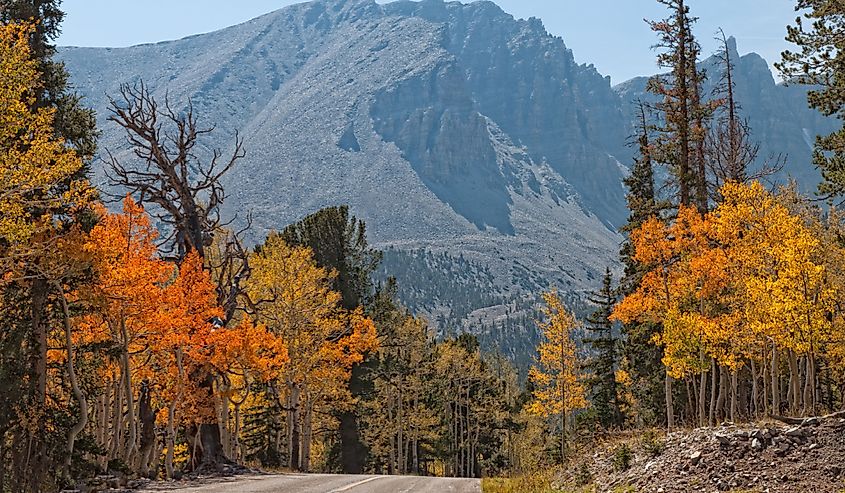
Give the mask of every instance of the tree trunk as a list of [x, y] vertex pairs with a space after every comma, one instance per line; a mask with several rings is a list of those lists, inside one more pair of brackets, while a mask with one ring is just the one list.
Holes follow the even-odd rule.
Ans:
[[298, 384], [294, 383], [290, 389], [290, 410], [289, 433], [289, 441], [288, 445], [289, 455], [289, 468], [294, 471], [301, 471], [300, 457], [301, 451], [301, 427], [300, 404], [300, 388]]
[[665, 376], [664, 388], [665, 398], [666, 411], [667, 415], [667, 428], [670, 430], [674, 429], [675, 426], [674, 413], [673, 397], [672, 392], [672, 383], [673, 379], [667, 372]]
[[[223, 448], [220, 426], [218, 422], [200, 423], [196, 436], [200, 439], [199, 457], [192, 457], [192, 463], [198, 468], [208, 468], [216, 470], [220, 464], [230, 464], [231, 462], [227, 457]], [[214, 395], [214, 377], [211, 375], [207, 375], [200, 385], [200, 390], [207, 393], [206, 397], [213, 405]], [[192, 450], [196, 450], [195, 446]]]
[[214, 397], [214, 403], [215, 413], [220, 430], [222, 450], [226, 457], [232, 457], [232, 451], [231, 438], [229, 430], [229, 410], [227, 392], [230, 390], [228, 384], [224, 383], [225, 387], [221, 389], [221, 392], [216, 393]]
[[154, 450], [156, 442], [155, 435], [155, 422], [156, 412], [152, 405], [151, 392], [148, 382], [144, 381], [141, 385], [141, 391], [139, 401], [139, 414], [141, 427], [141, 431], [139, 453], [141, 462], [140, 465], [140, 474], [144, 477], [150, 477], [149, 465], [153, 458], [152, 454]]
[[793, 415], [798, 415], [800, 412], [800, 405], [801, 395], [799, 371], [797, 355], [794, 351], [790, 350], [788, 354], [788, 360], [790, 371], [789, 393], [790, 410]]
[[123, 376], [124, 390], [126, 396], [128, 435], [126, 441], [126, 447], [123, 453], [124, 462], [132, 468], [134, 461], [137, 443], [137, 431], [134, 401], [134, 392], [132, 384], [130, 363], [129, 360], [129, 343], [128, 336], [125, 324], [125, 319], [121, 318], [120, 323], [121, 351], [120, 359]]
[[68, 433], [67, 442], [67, 454], [65, 460], [65, 476], [70, 480], [71, 473], [70, 469], [71, 467], [75, 443], [77, 437], [87, 424], [88, 420], [88, 405], [87, 400], [80, 387], [74, 364], [74, 353], [69, 308], [63, 291], [61, 286], [56, 286], [59, 291], [63, 314], [63, 321], [66, 349], [68, 378], [71, 385], [71, 389], [79, 407], [79, 416], [78, 420], [71, 428]]
[[722, 421], [725, 416], [725, 406], [727, 398], [728, 375], [727, 374], [726, 368], [719, 366], [719, 387], [716, 406], [717, 414], [717, 421]]
[[165, 460], [165, 470], [168, 479], [174, 479], [174, 469], [173, 462], [174, 458], [175, 436], [175, 411], [177, 403], [175, 399], [170, 404], [168, 408], [168, 416], [167, 429], [166, 444], [167, 450]]
[[773, 342], [772, 347], [771, 380], [772, 406], [772, 414], [775, 415], [780, 414], [780, 389], [778, 371], [779, 373], [779, 354], [776, 346]]
[[186, 377], [182, 363], [182, 350], [177, 348], [174, 355], [177, 368], [178, 379], [175, 398], [170, 402], [168, 409], [167, 435], [166, 439], [167, 443], [167, 451], [165, 461], [166, 474], [168, 479], [173, 479], [174, 475], [174, 469], [173, 465], [175, 441], [176, 441], [175, 420], [177, 404], [181, 401], [183, 388], [182, 383], [185, 377]]
[[715, 426], [716, 416], [715, 417], [716, 409], [716, 399], [718, 372], [718, 368], [716, 364], [715, 359], [711, 359], [711, 378], [709, 412], [709, 426], [711, 427]]
[[[706, 392], [707, 374], [706, 370], [701, 372], [698, 393], [698, 419], [700, 427], [704, 427], [706, 423]], [[702, 362], [704, 357], [702, 350], [701, 354]]]
[[306, 393], [305, 408], [303, 422], [303, 435], [302, 454], [300, 462], [303, 471], [308, 472], [311, 470], [310, 459], [311, 454], [312, 434], [313, 405], [310, 394]]
[[730, 421], [736, 424], [736, 416], [738, 400], [738, 371], [734, 369], [731, 373], [731, 382], [730, 386], [731, 390], [730, 411]]
[[233, 403], [234, 407], [234, 444], [233, 442], [234, 454], [235, 460], [239, 463], [244, 460], [244, 455], [241, 449], [240, 437], [241, 427], [240, 409], [242, 404], [242, 402]]
[[752, 395], [751, 398], [751, 403], [749, 411], [750, 415], [755, 418], [759, 417], [759, 399], [758, 380], [758, 376], [755, 359], [754, 361], [753, 357], [750, 362], [752, 379], [751, 384], [752, 389], [751, 390]]
[[805, 375], [805, 383], [803, 393], [803, 415], [807, 416], [812, 414], [814, 410], [814, 405], [813, 394], [815, 386], [815, 380], [814, 363], [810, 354], [804, 357]]

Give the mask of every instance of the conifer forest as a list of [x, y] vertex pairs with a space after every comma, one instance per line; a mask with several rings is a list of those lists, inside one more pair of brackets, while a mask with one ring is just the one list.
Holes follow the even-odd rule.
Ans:
[[[248, 136], [208, 120], [203, 104], [161, 97], [144, 80], [126, 79], [104, 108], [91, 108], [75, 90], [55, 45], [65, 16], [61, 0], [0, 0], [0, 493], [103, 491], [78, 486], [101, 475], [175, 483], [187, 479], [264, 472], [483, 478], [484, 491], [758, 491], [755, 485], [774, 484], [764, 491], [804, 491], [762, 481], [731, 483], [621, 489], [631, 477], [600, 487], [601, 472], [582, 460], [610, 443], [609, 471], [620, 475], [636, 465], [639, 446], [655, 457], [672, 453], [673, 436], [732, 428], [793, 425], [803, 439], [783, 452], [845, 449], [845, 215], [840, 208], [845, 195], [845, 3], [834, 0], [794, 0], [798, 19], [782, 29], [792, 48], [775, 64], [786, 84], [805, 88], [809, 108], [837, 123], [834, 132], [814, 138], [812, 164], [820, 171], [820, 184], [774, 179], [791, 156], [767, 154], [737, 95], [744, 90], [726, 33], [719, 33], [716, 70], [703, 68], [694, 8], [688, 0], [658, 0], [666, 17], [648, 20], [660, 74], [650, 78], [627, 143], [635, 156], [623, 181], [628, 212], [617, 259], [582, 293], [553, 282], [526, 297], [496, 285], [489, 265], [436, 252], [377, 247], [370, 227], [341, 195], [284, 228], [265, 231], [253, 210], [233, 210], [231, 177], [251, 151]], [[776, 453], [781, 442], [745, 431], [744, 440], [715, 434], [725, 451], [743, 440]], [[819, 422], [836, 430], [840, 448], [800, 433]], [[103, 128], [120, 131], [122, 147], [99, 145]], [[493, 305], [510, 307], [495, 323], [477, 313]], [[841, 469], [819, 481], [845, 490]]]

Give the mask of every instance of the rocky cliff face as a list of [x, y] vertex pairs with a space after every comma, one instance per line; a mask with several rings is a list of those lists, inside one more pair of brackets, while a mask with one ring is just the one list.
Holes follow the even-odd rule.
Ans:
[[157, 97], [184, 106], [190, 98], [203, 121], [216, 126], [215, 140], [203, 142], [206, 147], [224, 147], [237, 129], [246, 139], [247, 156], [225, 182], [230, 195], [226, 211], [254, 211], [253, 241], [323, 206], [346, 203], [363, 219], [380, 247], [419, 248], [460, 256], [489, 268], [502, 299], [529, 297], [553, 284], [570, 293], [591, 288], [606, 265], [613, 265], [620, 238], [615, 230], [625, 216], [621, 181], [624, 171], [613, 155], [624, 140], [625, 124], [619, 97], [592, 67], [577, 64], [562, 40], [549, 35], [538, 20], [518, 21], [490, 2], [401, 1], [381, 6], [372, 0], [319, 0], [286, 8], [222, 31], [170, 42], [119, 49], [62, 48], [60, 55], [73, 77], [74, 85], [100, 114], [103, 131], [101, 146], [124, 159], [132, 159], [117, 128], [105, 121], [108, 94], [116, 94], [120, 84], [143, 80]]

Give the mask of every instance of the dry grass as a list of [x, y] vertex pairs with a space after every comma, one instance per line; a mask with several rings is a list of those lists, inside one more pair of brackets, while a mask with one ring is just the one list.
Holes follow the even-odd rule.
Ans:
[[554, 479], [556, 476], [554, 469], [549, 471], [539, 472], [511, 478], [486, 478], [482, 480], [482, 493], [595, 493], [595, 488], [591, 486], [572, 488], [559, 489], [554, 487]]
[[482, 480], [482, 493], [560, 493], [560, 490], [556, 490], [552, 488], [553, 476], [552, 472], [539, 473], [510, 478], [486, 478]]

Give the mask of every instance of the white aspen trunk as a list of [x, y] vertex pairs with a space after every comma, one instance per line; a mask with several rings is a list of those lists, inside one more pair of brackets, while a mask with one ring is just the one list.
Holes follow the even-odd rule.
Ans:
[[751, 390], [752, 394], [751, 399], [751, 405], [749, 410], [752, 417], [759, 417], [759, 399], [758, 378], [758, 374], [756, 364], [753, 358], [750, 361], [751, 372], [752, 378], [752, 386]]
[[[704, 427], [706, 423], [706, 395], [707, 371], [701, 371], [698, 393], [698, 410], [699, 426]], [[703, 368], [704, 358], [704, 354], [703, 350], [700, 350], [700, 359]]]
[[123, 450], [123, 426], [124, 428], [123, 415], [124, 400], [123, 391], [123, 375], [121, 370], [119, 378], [115, 382], [115, 399], [113, 409], [113, 418], [112, 422], [114, 438], [113, 445], [109, 458], [115, 458], [119, 457], [120, 451]]
[[183, 389], [182, 384], [185, 377], [182, 362], [182, 356], [181, 349], [177, 349], [175, 353], [175, 359], [177, 367], [179, 380], [177, 383], [176, 395], [168, 407], [168, 416], [166, 441], [167, 451], [165, 459], [165, 466], [166, 474], [168, 479], [173, 479], [174, 475], [174, 469], [173, 465], [176, 436], [175, 426], [177, 404], [181, 401]]
[[74, 361], [74, 349], [72, 337], [69, 308], [62, 286], [58, 285], [63, 312], [63, 320], [66, 350], [68, 379], [71, 385], [72, 392], [76, 400], [79, 407], [79, 419], [71, 428], [68, 432], [67, 441], [67, 455], [65, 461], [65, 476], [70, 479], [71, 472], [70, 470], [76, 439], [79, 434], [86, 426], [88, 422], [88, 405], [87, 400], [80, 387], [75, 368]]
[[[110, 393], [110, 386], [106, 386], [103, 390], [102, 394], [98, 397], [96, 406], [97, 410], [95, 424], [96, 422], [96, 442], [104, 450], [108, 451], [108, 436], [107, 432], [108, 420], [108, 397]], [[96, 460], [100, 471], [105, 471], [107, 458], [104, 456], [98, 456]]]
[[778, 371], [779, 373], [779, 354], [776, 346], [773, 342], [771, 370], [771, 382], [772, 404], [772, 414], [776, 415], [780, 413], [780, 388]]
[[228, 398], [226, 394], [229, 389], [228, 385], [224, 383], [224, 387], [220, 389], [220, 392], [215, 392], [214, 397], [214, 401], [220, 435], [221, 444], [226, 457], [233, 457], [232, 450], [231, 435], [229, 427], [229, 411]]
[[801, 397], [799, 369], [797, 355], [794, 351], [790, 350], [788, 354], [788, 360], [790, 372], [789, 392], [788, 399], [790, 403], [791, 414], [796, 415], [800, 413], [800, 403]]
[[234, 456], [237, 462], [240, 463], [244, 460], [244, 455], [242, 450], [240, 441], [241, 427], [240, 409], [243, 402], [234, 403], [234, 442], [233, 446], [234, 450]]
[[301, 418], [300, 385], [295, 382], [292, 386], [290, 394], [291, 396], [290, 403], [291, 401], [290, 434], [289, 433], [290, 441], [289, 446], [290, 460], [290, 468], [295, 471], [301, 471], [301, 465], [299, 461], [301, 455]]
[[710, 390], [709, 415], [709, 426], [711, 427], [715, 426], [716, 416], [716, 399], [718, 372], [718, 368], [716, 364], [715, 359], [711, 359], [711, 367]]
[[665, 400], [667, 419], [667, 428], [670, 430], [674, 429], [675, 425], [674, 414], [674, 409], [672, 389], [673, 378], [666, 372], [664, 386]]
[[310, 394], [306, 392], [305, 407], [304, 411], [303, 424], [302, 455], [300, 462], [302, 470], [306, 472], [310, 471], [311, 467], [310, 463], [311, 453], [312, 438], [313, 403]]
[[165, 460], [165, 467], [167, 478], [172, 480], [174, 477], [174, 469], [173, 462], [174, 458], [175, 436], [175, 417], [176, 399], [168, 406], [168, 416], [167, 429], [166, 444], [167, 450]]
[[719, 389], [717, 399], [717, 421], [723, 421], [727, 414], [726, 409], [728, 395], [729, 376], [728, 378], [727, 368], [719, 366]]
[[129, 356], [129, 342], [124, 319], [121, 319], [120, 326], [122, 348], [121, 359], [121, 370], [123, 374], [124, 390], [126, 396], [127, 414], [126, 412], [128, 434], [125, 445], [123, 456], [125, 463], [136, 470], [135, 457], [137, 450], [137, 421], [135, 413], [134, 397]]
[[736, 423], [736, 416], [738, 400], [738, 371], [734, 369], [731, 373], [731, 384], [730, 417], [731, 422]]
[[814, 363], [813, 359], [809, 353], [808, 355], [804, 357], [804, 378], [803, 403], [803, 414], [806, 416], [811, 415], [814, 411], [815, 404], [813, 396], [815, 386]]

